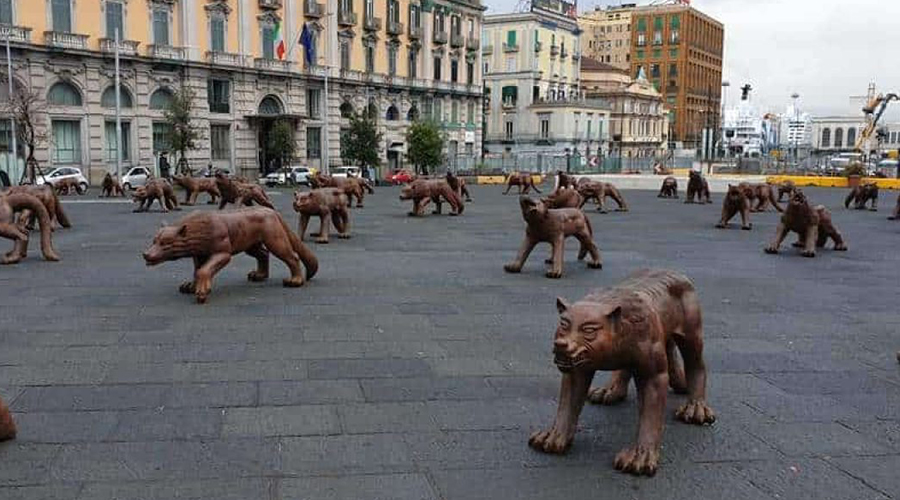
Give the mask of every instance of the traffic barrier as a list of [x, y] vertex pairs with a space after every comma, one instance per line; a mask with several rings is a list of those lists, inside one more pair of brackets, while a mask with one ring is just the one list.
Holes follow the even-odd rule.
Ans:
[[[845, 177], [824, 177], [802, 176], [774, 175], [766, 177], [767, 183], [778, 184], [790, 180], [800, 187], [827, 187], [848, 188], [848, 179]], [[895, 190], [900, 189], [900, 179], [868, 178], [862, 178], [859, 183], [875, 183], [881, 189], [886, 189]]]

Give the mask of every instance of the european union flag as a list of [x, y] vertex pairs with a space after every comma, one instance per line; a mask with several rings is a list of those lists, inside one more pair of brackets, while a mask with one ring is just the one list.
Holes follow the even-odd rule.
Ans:
[[315, 36], [310, 28], [309, 29], [308, 23], [304, 23], [303, 29], [300, 38], [300, 44], [304, 46], [305, 50], [304, 52], [306, 64], [309, 67], [315, 64]]

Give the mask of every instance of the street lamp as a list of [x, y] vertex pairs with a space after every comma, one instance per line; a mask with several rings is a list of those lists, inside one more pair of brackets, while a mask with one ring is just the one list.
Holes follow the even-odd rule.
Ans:
[[729, 153], [729, 148], [726, 143], [725, 138], [726, 140], [724, 128], [725, 124], [725, 113], [727, 109], [727, 93], [730, 86], [730, 81], [723, 81], [722, 86], [723, 90], [721, 120], [720, 118], [722, 133], [722, 142], [726, 160]]

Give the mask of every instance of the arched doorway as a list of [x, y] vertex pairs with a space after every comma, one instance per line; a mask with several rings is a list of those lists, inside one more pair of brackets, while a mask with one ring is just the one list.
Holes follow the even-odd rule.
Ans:
[[[273, 95], [267, 95], [260, 102], [257, 110], [258, 150], [258, 164], [259, 172], [263, 176], [278, 170], [282, 167], [282, 157], [273, 150], [272, 138], [274, 133], [280, 133], [274, 130], [277, 123], [284, 119], [284, 108], [280, 99]], [[293, 137], [293, 125], [291, 125], [291, 137]]]

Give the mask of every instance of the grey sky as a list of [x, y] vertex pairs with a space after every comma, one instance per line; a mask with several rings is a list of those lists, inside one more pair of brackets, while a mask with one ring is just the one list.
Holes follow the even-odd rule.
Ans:
[[[861, 101], [851, 101], [850, 96], [865, 95], [869, 82], [875, 81], [880, 92], [900, 92], [900, 0], [693, 0], [695, 7], [724, 23], [726, 36], [725, 45], [724, 79], [733, 84], [728, 94], [729, 103], [740, 97], [737, 88], [746, 83], [753, 84], [753, 101], [763, 110], [782, 111], [795, 91], [800, 94], [802, 107], [815, 115], [832, 114], [855, 115], [860, 113]], [[487, 14], [513, 11], [520, 0], [483, 0], [488, 7]], [[579, 11], [591, 10], [595, 5], [619, 4], [624, 2], [604, 0], [579, 1]], [[900, 104], [896, 104], [888, 117], [893, 121], [900, 119]]]

